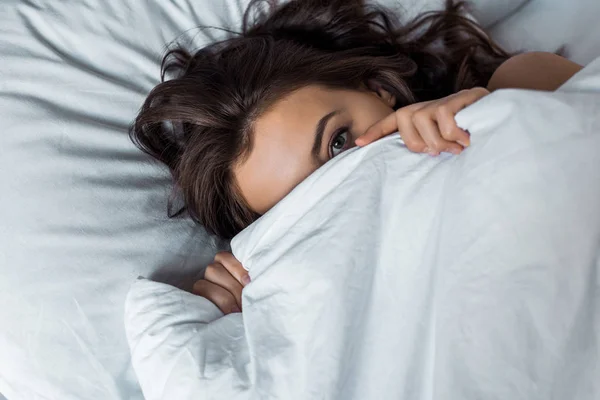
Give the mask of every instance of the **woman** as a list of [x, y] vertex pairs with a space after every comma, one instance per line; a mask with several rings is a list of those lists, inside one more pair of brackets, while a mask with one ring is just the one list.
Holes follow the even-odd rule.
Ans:
[[[392, 14], [365, 4], [362, 0], [298, 0], [279, 7], [270, 3], [270, 12], [261, 14], [253, 23], [250, 18], [264, 1], [253, 0], [246, 12], [241, 33], [233, 38], [207, 46], [192, 54], [181, 48], [170, 51], [162, 62], [163, 82], [149, 94], [131, 130], [132, 139], [142, 149], [169, 167], [188, 214], [210, 232], [224, 238], [231, 238], [271, 208], [305, 178], [333, 157], [356, 145], [362, 146], [398, 130], [409, 150], [437, 155], [441, 152], [460, 153], [469, 145], [469, 135], [455, 125], [454, 114], [497, 88], [554, 90], [582, 67], [551, 53], [529, 53], [511, 57], [490, 39], [477, 24], [462, 16], [463, 4], [448, 1], [445, 11], [424, 14], [406, 25], [400, 25]], [[230, 253], [219, 253], [206, 271], [204, 279], [196, 283], [194, 292], [211, 300], [225, 313], [241, 311], [241, 290], [249, 281], [248, 274]], [[164, 81], [165, 74], [175, 72], [175, 79]]]

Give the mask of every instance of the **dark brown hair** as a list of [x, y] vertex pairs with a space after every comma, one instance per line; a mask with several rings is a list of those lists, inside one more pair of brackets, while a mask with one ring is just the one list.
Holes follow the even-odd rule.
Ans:
[[[274, 102], [294, 90], [310, 84], [317, 84], [332, 88], [357, 89], [362, 86], [376, 84], [395, 95], [398, 108], [412, 103], [445, 97], [462, 89], [486, 85], [494, 70], [510, 56], [491, 41], [478, 25], [463, 15], [464, 4], [448, 0], [445, 11], [427, 13], [402, 26], [396, 17], [383, 9], [364, 4], [362, 0], [297, 0], [278, 7], [275, 0], [253, 0], [246, 12], [241, 32], [224, 41], [212, 44], [192, 53], [180, 46], [167, 52], [162, 64], [162, 82], [151, 91], [129, 132], [132, 140], [144, 151], [168, 166], [175, 182], [175, 192], [183, 201], [185, 211], [208, 231], [224, 238], [232, 237], [259, 217], [247, 204], [239, 190], [231, 168], [251, 151], [253, 122]], [[176, 77], [165, 81], [166, 74], [174, 72]], [[170, 201], [168, 214], [174, 215]]]

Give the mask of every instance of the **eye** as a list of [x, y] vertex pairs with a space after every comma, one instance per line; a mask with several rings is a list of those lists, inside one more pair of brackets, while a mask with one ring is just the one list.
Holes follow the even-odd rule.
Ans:
[[329, 146], [329, 153], [330, 159], [340, 154], [347, 149], [348, 142], [348, 138], [349, 134], [347, 129], [342, 129], [333, 136]]

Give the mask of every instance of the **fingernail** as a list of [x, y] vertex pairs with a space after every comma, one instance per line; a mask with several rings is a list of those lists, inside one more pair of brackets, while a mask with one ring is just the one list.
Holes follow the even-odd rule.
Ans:
[[461, 150], [455, 148], [451, 148], [453, 149], [450, 149], [450, 152], [455, 155], [457, 155], [461, 153]]
[[233, 313], [240, 313], [241, 311], [239, 307], [235, 306], [231, 309], [232, 314]]
[[251, 281], [251, 279], [249, 275], [246, 275], [242, 277], [242, 283], [244, 286], [248, 285]]
[[458, 143], [464, 147], [468, 147], [470, 145], [470, 141], [457, 140], [457, 144]]
[[430, 149], [427, 147], [425, 147], [423, 151], [423, 153], [430, 153]]

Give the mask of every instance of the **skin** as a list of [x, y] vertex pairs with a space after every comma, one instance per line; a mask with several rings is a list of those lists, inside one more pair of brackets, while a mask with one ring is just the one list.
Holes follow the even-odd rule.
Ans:
[[[487, 88], [476, 88], [460, 92], [439, 100], [414, 104], [395, 111], [391, 108], [395, 101], [394, 97], [384, 90], [334, 90], [319, 86], [307, 86], [292, 93], [276, 103], [255, 122], [253, 147], [248, 158], [236, 166], [234, 171], [238, 186], [251, 208], [261, 214], [265, 213], [308, 176], [334, 156], [354, 146], [364, 146], [398, 130], [404, 142], [411, 151], [425, 153], [435, 156], [443, 152], [458, 154], [470, 145], [468, 133], [455, 126], [454, 115], [463, 108], [475, 102], [493, 90], [505, 88], [517, 88], [554, 91], [583, 67], [554, 54], [537, 52], [522, 54], [511, 58], [498, 68], [491, 78]], [[229, 253], [219, 253], [207, 268], [204, 279], [195, 283], [194, 293], [209, 299], [226, 314], [242, 311], [241, 294], [243, 287], [250, 283], [250, 277], [239, 261]], [[322, 140], [316, 154], [312, 155], [316, 134], [316, 128], [322, 118], [337, 111], [324, 126]], [[339, 150], [331, 147], [342, 128], [347, 128], [346, 143]]]
[[[254, 126], [253, 148], [248, 158], [234, 168], [237, 184], [250, 207], [259, 214], [264, 214], [303, 180], [335, 155], [330, 146], [340, 128], [348, 128], [347, 143], [343, 150], [359, 145], [363, 146], [386, 135], [399, 130], [408, 148], [413, 151], [438, 155], [442, 152], [458, 154], [469, 145], [469, 135], [456, 126], [454, 115], [463, 108], [494, 90], [502, 88], [518, 88], [544, 90], [555, 90], [580, 69], [578, 65], [552, 53], [535, 52], [521, 54], [506, 61], [491, 78], [487, 90], [483, 88], [462, 92], [436, 101], [420, 103], [406, 107], [395, 112], [392, 108], [396, 98], [384, 90], [336, 90], [314, 85], [301, 88], [280, 100], [269, 110], [259, 117]], [[329, 119], [325, 127], [318, 157], [312, 157], [311, 153], [315, 140], [315, 131], [320, 120], [328, 114], [336, 111], [340, 112]]]
[[[388, 93], [382, 90], [375, 92], [366, 90], [336, 90], [314, 85], [304, 87], [286, 96], [259, 117], [254, 126], [253, 147], [249, 157], [234, 169], [237, 184], [248, 204], [254, 211], [263, 214], [272, 207], [308, 176], [339, 152], [332, 144], [336, 137], [338, 146], [346, 140], [343, 151], [354, 146], [354, 141], [370, 127], [392, 113], [395, 99]], [[317, 127], [322, 119], [326, 122], [322, 131], [322, 139], [318, 140]], [[311, 153], [316, 141], [317, 154]]]

